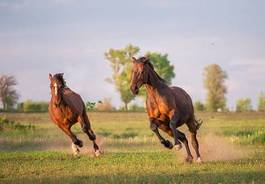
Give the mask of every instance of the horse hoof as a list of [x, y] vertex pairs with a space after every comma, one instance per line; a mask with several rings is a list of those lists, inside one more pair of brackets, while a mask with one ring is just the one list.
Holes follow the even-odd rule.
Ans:
[[72, 144], [73, 155], [76, 156], [78, 156], [80, 151], [75, 144]]
[[182, 149], [182, 145], [180, 144], [176, 144], [175, 146], [174, 144], [174, 148], [176, 151], [180, 151], [178, 150]]
[[83, 146], [83, 141], [79, 140], [79, 143], [78, 145], [81, 149]]
[[173, 148], [173, 144], [168, 140], [164, 140], [166, 141], [163, 143], [166, 148], [171, 149]]
[[95, 152], [95, 156], [98, 157], [102, 154], [101, 153], [100, 150], [96, 150]]
[[191, 156], [189, 156], [184, 160], [188, 163], [192, 163], [193, 159], [193, 157]]
[[201, 158], [199, 156], [196, 161], [197, 163], [201, 164], [202, 162]]

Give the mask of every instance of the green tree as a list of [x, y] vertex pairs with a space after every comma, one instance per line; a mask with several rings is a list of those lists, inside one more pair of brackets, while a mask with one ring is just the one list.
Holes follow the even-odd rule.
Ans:
[[109, 62], [112, 69], [112, 77], [107, 79], [107, 81], [115, 85], [116, 89], [119, 93], [121, 99], [124, 104], [124, 108], [128, 111], [128, 105], [135, 97], [131, 92], [129, 88], [130, 83], [131, 67], [131, 58], [136, 55], [139, 51], [140, 49], [137, 47], [130, 44], [124, 48], [120, 49], [111, 49], [105, 53], [105, 57]]
[[225, 71], [223, 71], [221, 67], [219, 65], [215, 64], [211, 64], [211, 65], [206, 66], [204, 70], [204, 87], [206, 88], [207, 92], [206, 106], [207, 110], [216, 112], [217, 110], [221, 109], [222, 111], [225, 110], [226, 105], [226, 101], [225, 94], [227, 93], [227, 89], [225, 85], [225, 79], [227, 79], [227, 75]]
[[48, 110], [48, 104], [49, 106], [48, 102], [36, 101], [28, 100], [18, 104], [17, 109], [20, 112], [47, 112]]
[[11, 110], [17, 102], [19, 97], [18, 93], [17, 92], [14, 88], [15, 85], [17, 85], [17, 82], [14, 76], [0, 75], [0, 99], [4, 110]]
[[261, 92], [258, 99], [258, 111], [264, 112], [265, 110], [265, 94], [262, 92]]
[[197, 101], [194, 103], [194, 107], [196, 111], [205, 111], [205, 107], [203, 103], [199, 101]]
[[155, 52], [147, 52], [146, 56], [149, 58], [153, 65], [156, 71], [166, 82], [169, 86], [172, 82], [172, 80], [175, 76], [174, 70], [174, 66], [170, 64], [170, 61], [168, 60], [168, 56], [167, 54], [163, 54]]
[[[128, 110], [128, 105], [135, 97], [131, 92], [129, 88], [131, 75], [131, 65], [132, 63], [131, 58], [140, 52], [140, 48], [132, 45], [129, 45], [122, 49], [111, 49], [105, 53], [105, 56], [110, 63], [111, 63], [111, 67], [113, 72], [111, 78], [106, 80], [114, 84], [118, 92], [120, 93], [121, 99], [123, 101], [125, 110]], [[175, 75], [174, 70], [174, 66], [170, 65], [170, 61], [168, 59], [168, 54], [162, 54], [154, 52], [147, 52], [146, 54], [150, 59], [154, 67], [157, 72], [167, 83], [167, 84], [171, 84], [172, 80]], [[140, 96], [145, 96], [144, 87], [140, 92]]]
[[252, 109], [251, 103], [251, 99], [249, 98], [241, 98], [237, 100], [236, 105], [236, 112], [242, 112], [251, 111]]

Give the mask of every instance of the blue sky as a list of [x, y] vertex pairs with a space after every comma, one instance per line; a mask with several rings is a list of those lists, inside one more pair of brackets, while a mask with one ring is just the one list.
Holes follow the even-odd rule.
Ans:
[[113, 102], [116, 106], [120, 105], [119, 95], [111, 84], [106, 83], [105, 79], [111, 75], [111, 70], [104, 56], [104, 52], [111, 48], [121, 48], [130, 43], [141, 48], [141, 55], [148, 51], [155, 51], [168, 54], [169, 60], [174, 64], [176, 76], [172, 84], [182, 87], [189, 92], [194, 100], [204, 100], [206, 95], [203, 86], [202, 72], [205, 66], [212, 63], [218, 63], [228, 74], [228, 91], [227, 98], [229, 107], [233, 109], [236, 99], [243, 97], [250, 97], [255, 105], [259, 93], [265, 90], [265, 26], [264, 22], [265, 16], [265, 1], [259, 0], [239, 0], [227, 1], [203, 0], [199, 1], [169, 0], [102, 1], [68, 0], [0, 0], [0, 74], [15, 75], [19, 83], [17, 87], [21, 97], [21, 101], [28, 99], [39, 100], [49, 100], [50, 96], [49, 87], [48, 73], [64, 72], [69, 87], [81, 94], [85, 101], [96, 101], [106, 97], [111, 97]]

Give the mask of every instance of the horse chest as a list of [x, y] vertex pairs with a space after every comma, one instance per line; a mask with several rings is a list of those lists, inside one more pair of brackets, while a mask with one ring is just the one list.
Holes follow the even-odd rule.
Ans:
[[67, 122], [66, 120], [69, 120], [74, 121], [72, 120], [74, 116], [73, 115], [73, 114], [69, 108], [68, 107], [64, 107], [60, 106], [61, 107], [54, 107], [52, 108], [52, 112], [53, 116], [56, 121], [57, 125], [58, 123]]
[[147, 100], [147, 109], [149, 116], [150, 117], [154, 118], [158, 118], [167, 119], [167, 114], [169, 110], [167, 105], [166, 104], [164, 100], [159, 98], [159, 99], [150, 98], [148, 99]]

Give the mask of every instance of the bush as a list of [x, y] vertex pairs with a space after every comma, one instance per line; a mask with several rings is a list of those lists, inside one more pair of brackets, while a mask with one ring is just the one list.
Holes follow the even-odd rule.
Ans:
[[134, 104], [129, 107], [129, 111], [138, 112], [144, 112], [145, 111], [145, 107], [144, 106], [140, 106], [136, 104]]
[[26, 101], [19, 104], [18, 105], [17, 110], [20, 112], [48, 112], [48, 108], [49, 104], [48, 102], [36, 102], [29, 100]]
[[206, 110], [205, 106], [202, 102], [198, 101], [197, 100], [194, 104], [194, 107], [196, 111], [205, 111]]
[[84, 105], [86, 106], [86, 110], [89, 111], [93, 110], [95, 108], [96, 104], [95, 102], [88, 102]]
[[115, 109], [113, 105], [111, 103], [111, 99], [109, 98], [105, 98], [101, 101], [103, 102], [100, 102], [97, 104], [95, 109], [99, 111], [114, 111]]
[[237, 99], [236, 106], [236, 112], [243, 112], [250, 111], [252, 110], [251, 101], [249, 98], [242, 98], [238, 100]]
[[0, 117], [0, 131], [16, 130], [24, 131], [29, 130], [34, 130], [35, 128], [35, 126], [30, 124], [26, 125], [23, 125], [17, 122], [13, 121], [3, 118]]
[[264, 93], [260, 93], [258, 100], [258, 111], [263, 112], [265, 112], [265, 94]]

